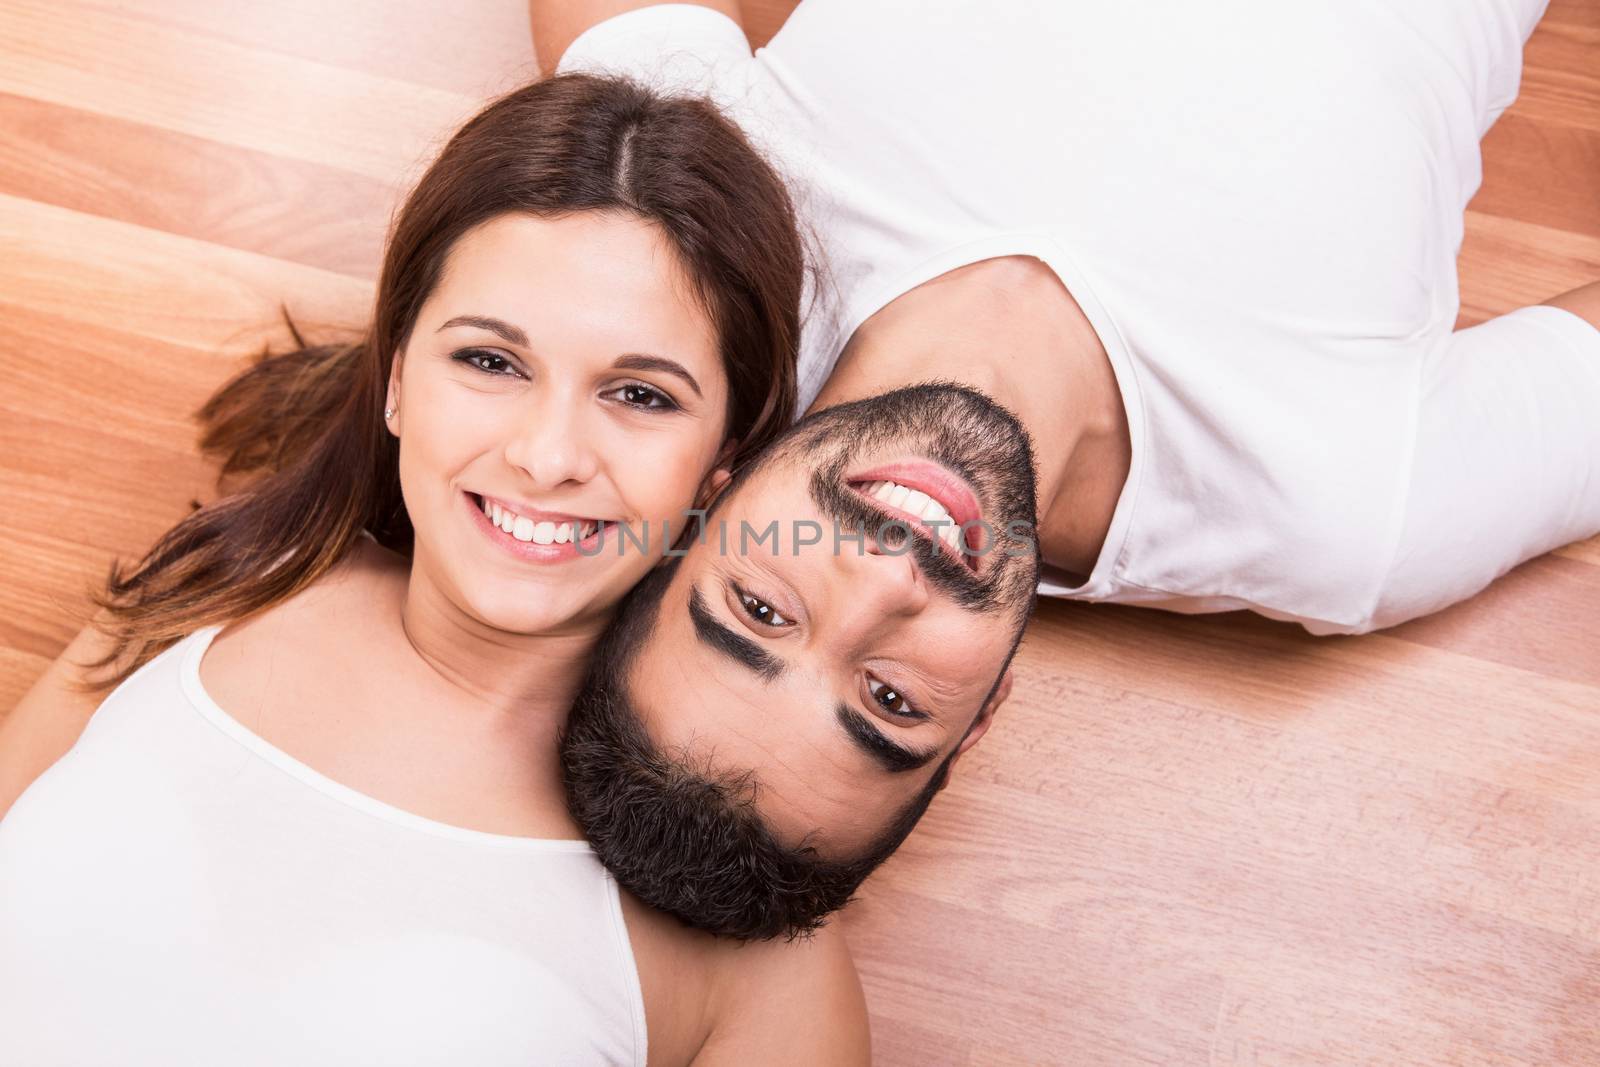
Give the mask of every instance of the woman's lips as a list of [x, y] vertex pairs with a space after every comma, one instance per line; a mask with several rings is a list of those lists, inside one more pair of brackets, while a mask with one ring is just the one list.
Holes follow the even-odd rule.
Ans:
[[473, 493], [469, 491], [469, 495], [474, 496], [481, 506], [493, 505], [510, 512], [515, 516], [525, 517], [536, 523], [541, 522], [582, 524], [593, 525], [603, 521], [590, 517], [567, 513], [561, 513], [544, 510], [524, 502], [480, 493]]
[[601, 523], [593, 533], [577, 542], [541, 544], [533, 541], [523, 541], [497, 526], [483, 510], [482, 497], [464, 490], [460, 496], [470, 512], [474, 523], [490, 541], [520, 560], [538, 563], [556, 563], [596, 556], [603, 551], [602, 540], [609, 524]]

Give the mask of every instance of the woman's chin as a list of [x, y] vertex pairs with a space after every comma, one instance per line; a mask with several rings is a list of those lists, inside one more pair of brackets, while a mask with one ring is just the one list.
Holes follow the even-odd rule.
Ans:
[[587, 605], [540, 599], [540, 603], [512, 602], [501, 596], [470, 598], [468, 612], [484, 625], [507, 634], [534, 635], [558, 632], [588, 616]]
[[[594, 557], [556, 564], [489, 559], [481, 562], [470, 551], [428, 554], [443, 566], [419, 568], [423, 574], [436, 574], [450, 588], [446, 598], [483, 624], [503, 632], [529, 635], [559, 631], [608, 618], [628, 590], [647, 573], [650, 561], [640, 558]], [[419, 570], [413, 569], [413, 582]]]
[[486, 577], [476, 583], [466, 599], [481, 622], [503, 632], [529, 635], [554, 632], [607, 618], [626, 591], [627, 585], [615, 591], [611, 582], [582, 584], [543, 581], [513, 582]]

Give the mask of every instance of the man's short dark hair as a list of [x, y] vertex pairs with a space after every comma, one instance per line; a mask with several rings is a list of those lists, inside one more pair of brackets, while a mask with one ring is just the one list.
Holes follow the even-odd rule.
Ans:
[[940, 762], [928, 784], [860, 855], [843, 859], [822, 857], [808, 839], [793, 846], [782, 845], [754, 806], [759, 786], [751, 771], [716, 771], [707, 760], [687, 753], [668, 754], [652, 742], [630, 697], [627, 675], [644, 639], [653, 629], [664, 594], [683, 557], [674, 557], [657, 566], [622, 602], [612, 625], [598, 645], [562, 735], [561, 753], [568, 804], [598, 855], [620, 885], [647, 904], [674, 915], [693, 927], [742, 939], [791, 938], [814, 932], [830, 913], [844, 906], [865, 878], [902, 844], [945, 781], [953, 754]]

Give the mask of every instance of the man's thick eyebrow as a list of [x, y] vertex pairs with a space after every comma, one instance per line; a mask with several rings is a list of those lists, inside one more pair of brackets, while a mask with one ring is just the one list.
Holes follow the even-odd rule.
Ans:
[[514, 325], [493, 317], [471, 315], [455, 316], [443, 324], [436, 333], [453, 327], [464, 326], [475, 327], [495, 333], [510, 343], [524, 348], [528, 348], [528, 338], [524, 331]]
[[938, 756], [937, 746], [921, 751], [891, 741], [875, 728], [858, 712], [847, 704], [841, 703], [836, 706], [836, 717], [852, 743], [890, 773], [903, 773], [924, 767]]
[[785, 667], [782, 661], [765, 650], [752, 640], [728, 628], [710, 612], [696, 587], [690, 586], [687, 608], [696, 634], [701, 641], [755, 673], [765, 682], [773, 681], [783, 674]]

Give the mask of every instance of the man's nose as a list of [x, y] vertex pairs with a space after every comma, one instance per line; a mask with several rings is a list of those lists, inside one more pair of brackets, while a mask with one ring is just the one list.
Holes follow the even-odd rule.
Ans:
[[596, 439], [597, 427], [592, 426], [590, 405], [576, 391], [553, 386], [536, 388], [531, 403], [520, 408], [505, 449], [506, 461], [525, 471], [539, 490], [552, 490], [566, 483], [585, 483], [594, 478], [600, 465]]
[[850, 586], [850, 597], [867, 613], [878, 618], [916, 615], [925, 609], [931, 595], [917, 560], [917, 548], [908, 539], [897, 546], [882, 543], [869, 534], [861, 547], [846, 540], [839, 550]]

